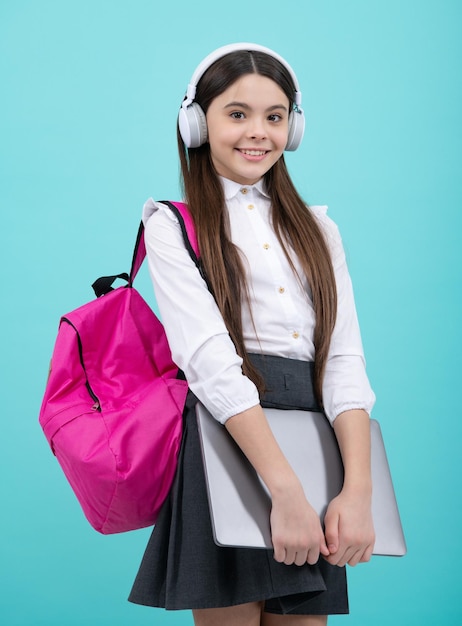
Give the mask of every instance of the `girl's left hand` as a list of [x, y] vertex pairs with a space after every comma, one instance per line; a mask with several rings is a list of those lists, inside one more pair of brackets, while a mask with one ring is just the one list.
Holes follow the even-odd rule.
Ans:
[[326, 541], [330, 554], [326, 559], [331, 564], [341, 566], [348, 564], [354, 566], [360, 563], [369, 561], [374, 547], [375, 537], [371, 509], [371, 497], [362, 493], [354, 492], [343, 489], [338, 496], [330, 502], [324, 520]]

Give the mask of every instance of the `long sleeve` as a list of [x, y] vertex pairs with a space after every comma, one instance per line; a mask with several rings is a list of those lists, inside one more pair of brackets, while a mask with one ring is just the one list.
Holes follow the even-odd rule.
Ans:
[[185, 248], [178, 221], [169, 209], [160, 204], [154, 205], [151, 200], [151, 206], [155, 211], [145, 223], [145, 237], [149, 268], [161, 317], [172, 353], [173, 360], [184, 372], [191, 389], [217, 420], [223, 423], [230, 417], [259, 403], [258, 393], [253, 383], [241, 373], [242, 360], [237, 354], [214, 299]]
[[338, 302], [337, 318], [331, 342], [323, 384], [323, 392], [324, 410], [332, 423], [341, 412], [351, 409], [364, 409], [369, 415], [375, 402], [375, 396], [371, 388], [366, 372], [364, 354], [354, 298], [352, 282], [349, 274], [344, 250], [339, 231], [334, 222], [328, 218], [324, 211], [316, 209], [316, 214], [320, 223], [326, 234], [332, 257], [336, 282]]

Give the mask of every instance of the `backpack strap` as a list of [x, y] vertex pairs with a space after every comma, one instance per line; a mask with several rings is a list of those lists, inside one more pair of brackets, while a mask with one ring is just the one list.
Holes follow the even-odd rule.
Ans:
[[[131, 287], [146, 255], [146, 249], [144, 237], [144, 225], [141, 220], [138, 231], [132, 259], [130, 274], [125, 273], [99, 278], [91, 285], [97, 297], [104, 295], [113, 290], [112, 284], [119, 278], [127, 281], [129, 286]], [[205, 278], [202, 267], [197, 239], [193, 221], [187, 205], [180, 202], [161, 201], [168, 206], [176, 216], [179, 222], [183, 236], [185, 246], [204, 280]]]
[[180, 202], [175, 202], [163, 201], [174, 213], [178, 219], [182, 231], [185, 244], [191, 257], [197, 266], [200, 255], [198, 243], [195, 229], [191, 214], [187, 205]]
[[202, 262], [195, 228], [191, 214], [188, 207], [185, 203], [178, 202], [162, 201], [165, 204], [171, 209], [178, 219], [182, 232], [185, 245], [201, 276], [206, 283], [209, 290], [213, 293], [211, 286], [207, 278]]
[[[200, 269], [200, 256], [194, 224], [188, 206], [184, 203], [179, 202], [161, 201], [164, 204], [173, 212], [178, 219], [183, 236], [185, 246], [196, 266]], [[144, 238], [144, 227], [143, 222], [141, 222], [138, 233], [133, 256], [130, 274], [129, 285], [131, 286], [143, 262], [146, 255], [146, 250]]]

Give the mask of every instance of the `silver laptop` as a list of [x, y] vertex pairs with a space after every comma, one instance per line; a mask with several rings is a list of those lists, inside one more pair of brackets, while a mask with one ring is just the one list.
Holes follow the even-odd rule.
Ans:
[[[196, 410], [204, 464], [212, 524], [215, 542], [221, 546], [272, 548], [269, 520], [271, 504], [270, 497], [267, 490], [250, 463], [224, 427], [214, 419], [203, 405], [198, 403]], [[332, 427], [323, 413], [291, 410], [264, 409], [269, 424], [283, 452], [301, 481], [308, 501], [323, 519], [328, 503], [342, 490], [343, 468], [335, 435]], [[393, 486], [380, 428], [377, 421], [371, 419], [372, 467], [373, 492], [372, 510], [376, 536], [374, 555], [403, 556], [406, 552], [406, 546]], [[302, 447], [300, 441], [306, 442]]]

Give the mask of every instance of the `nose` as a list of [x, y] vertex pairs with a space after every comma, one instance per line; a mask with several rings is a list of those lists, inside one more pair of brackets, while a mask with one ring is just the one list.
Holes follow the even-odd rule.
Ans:
[[265, 125], [263, 120], [257, 117], [253, 117], [250, 122], [248, 130], [249, 137], [256, 140], [260, 140], [265, 139], [267, 135]]

